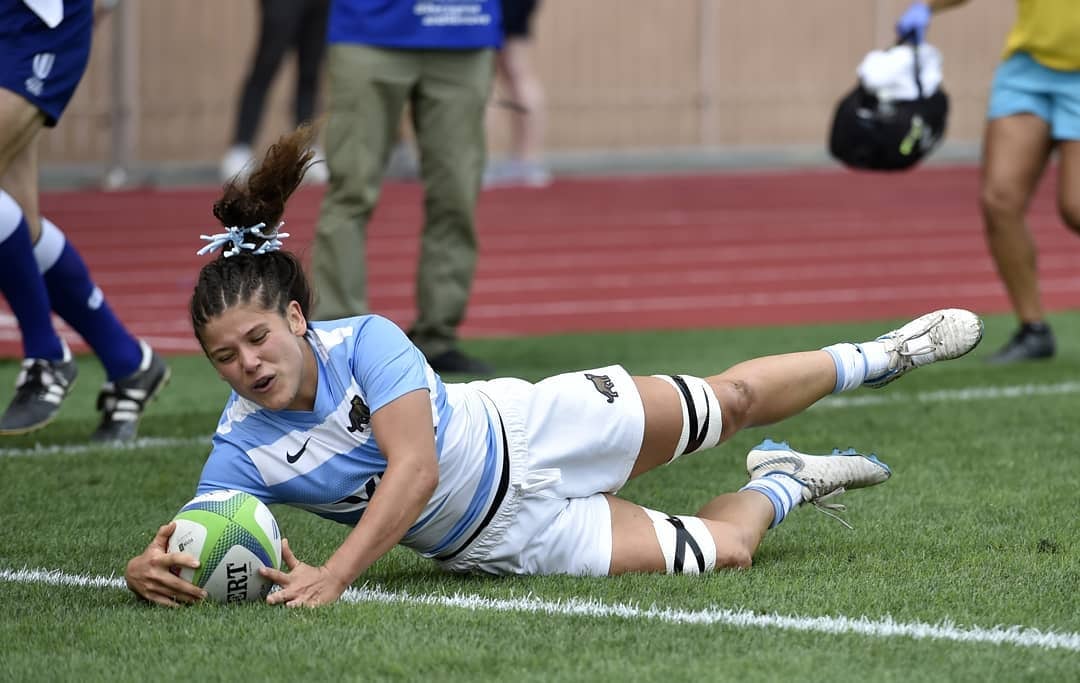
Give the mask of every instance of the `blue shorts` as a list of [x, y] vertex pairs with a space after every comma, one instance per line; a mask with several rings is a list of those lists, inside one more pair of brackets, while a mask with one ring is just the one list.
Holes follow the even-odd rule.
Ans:
[[93, 0], [63, 0], [64, 17], [60, 24], [51, 29], [20, 0], [0, 0], [0, 66], [0, 87], [16, 93], [33, 104], [45, 114], [45, 126], [55, 126], [74, 93], [85, 71], [89, 57], [93, 20]]
[[1052, 69], [1039, 63], [1026, 53], [1020, 52], [1012, 55], [1001, 63], [996, 70], [989, 99], [987, 118], [992, 119], [1023, 113], [1035, 114], [1050, 125], [1052, 140], [1080, 140], [1080, 71], [1064, 71]]

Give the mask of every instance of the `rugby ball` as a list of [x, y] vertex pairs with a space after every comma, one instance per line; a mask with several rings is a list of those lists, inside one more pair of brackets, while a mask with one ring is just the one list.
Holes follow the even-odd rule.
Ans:
[[182, 578], [206, 590], [210, 599], [223, 603], [245, 602], [264, 599], [274, 584], [258, 574], [260, 567], [281, 568], [281, 536], [275, 519], [269, 509], [254, 496], [240, 491], [222, 490], [201, 495], [186, 503], [174, 518], [177, 527], [168, 542], [168, 552], [182, 552], [196, 557], [200, 563], [199, 568], [174, 567], [173, 571]]

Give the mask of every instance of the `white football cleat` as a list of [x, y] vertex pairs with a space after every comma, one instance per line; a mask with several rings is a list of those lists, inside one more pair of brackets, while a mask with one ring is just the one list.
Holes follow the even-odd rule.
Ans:
[[809, 455], [794, 450], [785, 442], [776, 442], [766, 438], [762, 443], [754, 447], [747, 455], [746, 466], [751, 481], [770, 474], [779, 473], [788, 476], [802, 484], [803, 502], [809, 502], [850, 528], [849, 524], [835, 514], [829, 513], [827, 509], [843, 511], [844, 505], [826, 501], [848, 490], [872, 486], [886, 481], [891, 475], [891, 469], [873, 455], [863, 455], [852, 449], [842, 451], [835, 449], [831, 455]]
[[919, 317], [899, 328], [878, 337], [876, 341], [884, 343], [890, 356], [889, 370], [879, 376], [865, 379], [864, 386], [879, 388], [897, 379], [913, 369], [939, 361], [958, 358], [970, 352], [981, 340], [983, 333], [983, 324], [980, 318], [972, 312], [961, 309], [942, 309]]

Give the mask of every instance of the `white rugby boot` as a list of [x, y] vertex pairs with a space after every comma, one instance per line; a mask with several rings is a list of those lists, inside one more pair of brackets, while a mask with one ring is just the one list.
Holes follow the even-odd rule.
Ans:
[[842, 451], [835, 449], [831, 455], [813, 455], [801, 453], [791, 448], [787, 442], [776, 442], [766, 438], [762, 443], [754, 447], [747, 455], [746, 466], [751, 481], [772, 474], [784, 474], [802, 484], [803, 502], [811, 503], [849, 528], [849, 524], [828, 510], [844, 511], [844, 505], [829, 501], [847, 490], [869, 487], [883, 482], [891, 477], [891, 469], [874, 455], [863, 455], [852, 449]]
[[865, 380], [863, 385], [873, 388], [880, 388], [902, 376], [913, 369], [939, 361], [958, 358], [970, 352], [981, 340], [983, 333], [983, 324], [980, 318], [972, 312], [961, 309], [942, 309], [919, 317], [899, 328], [878, 337], [875, 341], [882, 342], [890, 358], [889, 367], [883, 374]]

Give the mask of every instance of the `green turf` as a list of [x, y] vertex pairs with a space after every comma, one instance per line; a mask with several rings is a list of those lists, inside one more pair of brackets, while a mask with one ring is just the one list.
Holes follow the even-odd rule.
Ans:
[[[461, 594], [496, 599], [582, 600], [692, 611], [721, 608], [806, 617], [858, 617], [970, 627], [1021, 626], [1059, 634], [1080, 632], [1079, 427], [1080, 313], [1053, 317], [1062, 352], [1051, 362], [993, 369], [981, 360], [1008, 335], [1013, 321], [1003, 316], [987, 319], [987, 345], [961, 360], [921, 370], [881, 391], [858, 390], [847, 397], [892, 400], [870, 405], [820, 405], [782, 424], [746, 431], [713, 452], [692, 456], [628, 484], [622, 493], [631, 500], [673, 513], [691, 512], [712, 495], [742, 486], [744, 452], [767, 435], [809, 451], [851, 446], [877, 452], [895, 471], [885, 486], [846, 495], [853, 532], [811, 509], [800, 509], [765, 539], [752, 570], [699, 577], [631, 576], [612, 579], [459, 577], [440, 574], [431, 564], [401, 549], [380, 560], [357, 584], [416, 596]], [[690, 625], [631, 618], [545, 615], [414, 604], [352, 603], [296, 612], [257, 605], [227, 608], [210, 605], [172, 611], [140, 605], [127, 591], [0, 581], [0, 680], [144, 681], [169, 679], [236, 680], [599, 680], [1080, 681], [1080, 651], [719, 625]], [[55, 423], [39, 434], [0, 440], [0, 570], [47, 569], [94, 576], [115, 576], [192, 494], [226, 390], [201, 357], [172, 357], [173, 381], [142, 422], [141, 435], [175, 439], [169, 447], [28, 453], [32, 447], [83, 444], [96, 423], [93, 400], [102, 377], [95, 360], [81, 358], [79, 384]], [[784, 328], [575, 335], [468, 342], [468, 350], [498, 365], [501, 374], [537, 379], [553, 373], [619, 362], [638, 374], [666, 371], [707, 375], [749, 357], [874, 336], [891, 322]], [[301, 558], [317, 563], [330, 554], [348, 530], [297, 510], [274, 507], [279, 523]], [[1022, 387], [1061, 387], [1066, 393], [935, 401], [928, 391]], [[0, 362], [0, 386], [11, 386], [18, 366]]]

